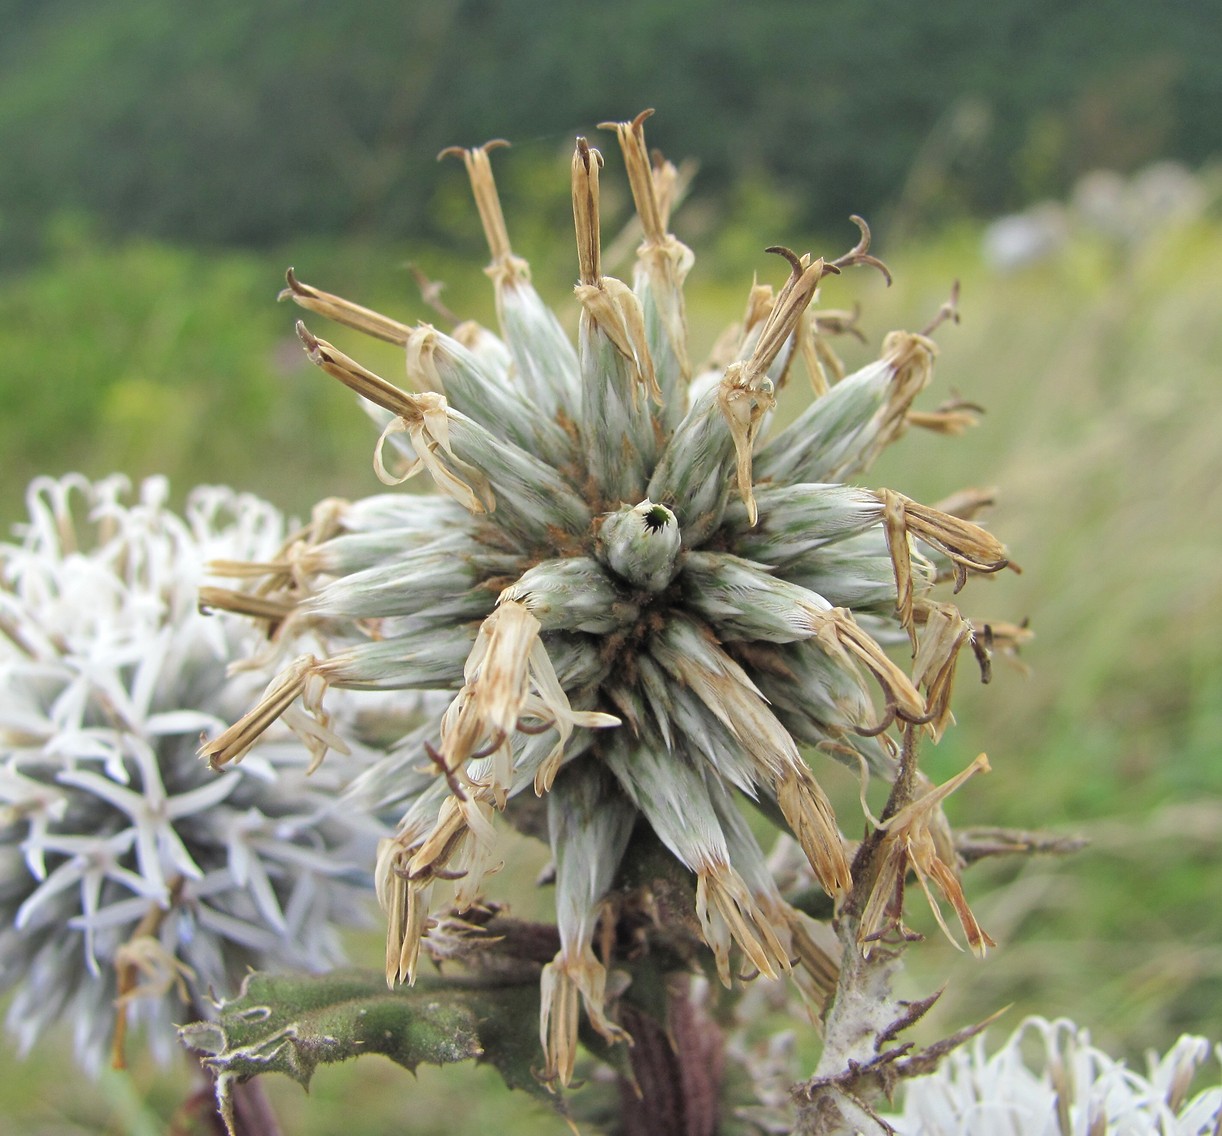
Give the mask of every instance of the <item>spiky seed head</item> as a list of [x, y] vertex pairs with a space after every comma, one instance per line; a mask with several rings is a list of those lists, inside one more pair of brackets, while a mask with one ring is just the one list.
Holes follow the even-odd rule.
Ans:
[[[799, 740], [890, 778], [895, 770], [893, 727], [941, 732], [949, 720], [950, 674], [967, 625], [926, 601], [944, 560], [958, 576], [1001, 568], [1005, 551], [976, 524], [893, 493], [846, 485], [907, 428], [913, 402], [930, 382], [935, 349], [927, 334], [893, 333], [875, 362], [848, 376], [828, 344], [833, 333], [856, 330], [855, 316], [813, 308], [820, 285], [856, 264], [885, 269], [869, 252], [869, 228], [847, 254], [830, 260], [772, 247], [790, 266], [782, 287], [754, 286], [743, 326], [719, 339], [712, 364], [691, 366], [683, 290], [692, 255], [668, 230], [676, 178], [667, 162], [649, 162], [641, 116], [614, 129], [644, 232], [631, 285], [610, 276], [602, 252], [599, 152], [579, 138], [570, 172], [577, 250], [579, 329], [575, 350], [532, 287], [525, 262], [512, 251], [486, 147], [461, 151], [490, 248], [500, 329], [409, 327], [291, 279], [287, 296], [309, 311], [405, 346], [413, 392], [399, 390], [302, 326], [299, 333], [313, 362], [375, 404], [384, 429], [375, 470], [389, 484], [424, 471], [449, 502], [389, 495], [339, 506], [262, 591], [290, 604], [284, 623], [316, 635], [324, 650], [301, 670], [313, 683], [298, 726], [318, 736], [317, 686], [427, 691], [425, 721], [357, 787], [405, 813], [397, 835], [382, 846], [377, 876], [389, 922], [387, 979], [411, 981], [436, 885], [454, 877], [459, 904], [471, 903], [490, 864], [494, 817], [523, 814], [522, 794], [548, 794], [562, 951], [545, 973], [541, 1031], [550, 1075], [570, 1077], [579, 1001], [603, 1036], [618, 1036], [604, 1001], [610, 956], [593, 954], [594, 930], [634, 823], [645, 823], [693, 877], [700, 929], [726, 981], [735, 950], [760, 974], [809, 965], [811, 990], [827, 989], [826, 957], [778, 892], [735, 802], [745, 794], [794, 833], [822, 886], [838, 897], [852, 884], [842, 836]], [[776, 389], [802, 364], [809, 369], [815, 401], [790, 427], [771, 431]], [[912, 635], [918, 667], [912, 676], [878, 644]], [[281, 710], [285, 688], [273, 688], [246, 720], [252, 733]], [[920, 867], [946, 891], [937, 863], [923, 852]], [[925, 829], [905, 817], [890, 822], [915, 838]]]

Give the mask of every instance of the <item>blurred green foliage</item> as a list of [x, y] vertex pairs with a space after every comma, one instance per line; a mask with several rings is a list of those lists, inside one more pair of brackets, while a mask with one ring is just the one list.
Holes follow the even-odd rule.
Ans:
[[1202, 0], [1185, 0], [1165, 9], [1131, 0], [1065, 5], [1054, 0], [947, 0], [914, 13], [904, 0], [859, 0], [853, 3], [605, 0], [597, 4], [542, 4], [529, 0], [365, 0], [347, 5], [314, 0], [219, 0], [200, 6], [166, 0], [1, 0], [0, 13], [0, 262], [10, 268], [41, 251], [47, 219], [68, 208], [104, 217], [107, 228], [199, 244], [271, 245], [307, 232], [428, 236], [435, 221], [423, 168], [440, 148], [502, 136], [544, 161], [605, 118], [658, 107], [650, 139], [675, 159], [696, 154], [703, 164], [700, 192], [720, 197], [743, 177], [761, 178], [798, 196], [804, 222], [828, 227], [854, 211], [873, 216], [895, 207], [909, 220], [936, 220], [963, 210], [993, 213], [1066, 188], [1078, 174], [1100, 165], [1128, 170], [1165, 156], [1197, 165], [1222, 150], [1222, 75], [1215, 63], [1222, 8]]
[[334, 492], [356, 492], [365, 468], [353, 469], [352, 451], [365, 441], [365, 421], [345, 392], [318, 381], [293, 335], [293, 313], [275, 305], [275, 295], [283, 279], [283, 262], [237, 251], [222, 255], [134, 239], [116, 245], [102, 240], [79, 218], [60, 218], [49, 257], [20, 277], [0, 283], [0, 401], [0, 445], [5, 455], [6, 477], [0, 489], [0, 509], [8, 519], [17, 514], [26, 482], [35, 475], [78, 470], [95, 477], [119, 469], [137, 478], [160, 472], [173, 473], [182, 493], [195, 483], [219, 481], [255, 490], [296, 510], [308, 509], [315, 491], [331, 480]]

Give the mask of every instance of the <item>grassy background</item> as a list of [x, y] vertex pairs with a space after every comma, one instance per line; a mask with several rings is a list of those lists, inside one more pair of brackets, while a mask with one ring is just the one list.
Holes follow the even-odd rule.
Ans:
[[[969, 898], [1000, 946], [984, 963], [957, 955], [934, 935], [909, 953], [913, 994], [950, 981], [927, 1034], [1015, 1002], [1009, 1022], [1028, 1012], [1073, 1016], [1109, 1047], [1132, 1054], [1169, 1044], [1183, 1029], [1222, 1035], [1222, 588], [1216, 546], [1222, 526], [1221, 361], [1222, 225], [1208, 220], [1160, 231], [1127, 248], [1078, 236], [1053, 260], [1004, 276], [982, 265], [978, 229], [969, 226], [885, 253], [898, 281], [890, 291], [864, 273], [828, 284], [823, 302], [838, 308], [859, 297], [873, 347], [890, 328], [925, 325], [956, 277], [963, 282], [962, 324], [937, 333], [943, 353], [926, 408], [957, 392], [988, 409], [980, 426], [959, 440], [911, 433], [867, 477], [930, 502], [966, 485], [997, 485], [1000, 502], [988, 519], [1025, 571], [970, 583], [961, 604], [970, 616], [1032, 620], [1037, 635], [1018, 670], [999, 663], [993, 685], [982, 689], [965, 663], [956, 704], [960, 724], [925, 761], [940, 780], [985, 749], [995, 768], [950, 801], [955, 823], [1048, 827], [1088, 836], [1090, 849], [1068, 861], [980, 866], [968, 877]], [[7, 409], [0, 430], [6, 461], [0, 516], [18, 519], [24, 482], [35, 472], [169, 472], [180, 492], [198, 481], [226, 481], [300, 512], [322, 495], [374, 492], [371, 431], [348, 397], [307, 366], [288, 333], [295, 313], [271, 303], [286, 257], [191, 252], [151, 243], [104, 244], [80, 221], [60, 224], [53, 258], [0, 288], [0, 394]], [[564, 1131], [562, 1123], [502, 1091], [488, 1070], [422, 1070], [417, 1082], [377, 1059], [321, 1071], [309, 1099], [290, 1084], [268, 1083], [290, 1132]], [[6, 1062], [0, 1076], [0, 1114], [20, 1133], [156, 1132], [184, 1090], [185, 1076], [136, 1067], [130, 1078], [111, 1076], [44, 1103], [66, 1074], [65, 1039], [47, 1038], [27, 1063]], [[768, 258], [738, 256], [779, 237], [774, 219], [738, 218], [701, 240], [688, 300], [698, 347], [739, 311], [752, 270], [780, 275]], [[320, 243], [293, 251], [301, 278], [397, 315], [427, 318], [405, 271], [406, 249]], [[448, 283], [447, 302], [462, 313], [490, 319], [491, 301], [477, 263], [446, 264], [443, 250], [412, 250], [411, 257]], [[521, 912], [542, 901], [529, 887], [540, 852], [520, 847], [522, 867], [505, 886]], [[540, 290], [561, 302], [571, 273], [566, 260], [535, 263]], [[336, 341], [394, 378], [394, 354], [335, 333]], [[827, 775], [845, 818], [853, 816], [855, 788], [834, 771]], [[360, 942], [361, 961], [377, 965], [377, 945]], [[933, 926], [913, 905], [918, 927]]]

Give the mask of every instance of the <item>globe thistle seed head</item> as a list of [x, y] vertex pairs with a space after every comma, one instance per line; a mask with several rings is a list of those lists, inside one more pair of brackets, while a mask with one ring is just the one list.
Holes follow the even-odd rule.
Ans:
[[[617, 1030], [605, 1004], [609, 958], [591, 954], [591, 928], [615, 878], [630, 821], [649, 828], [692, 877], [697, 925], [727, 982], [736, 951], [749, 969], [773, 976], [809, 962], [808, 989], [827, 995], [827, 953], [781, 897], [737, 808], [744, 795], [793, 833], [822, 887], [840, 897], [852, 883], [843, 837], [800, 743], [889, 779], [896, 772], [894, 727], [939, 734], [949, 722], [950, 675], [963, 645], [985, 652], [975, 628], [928, 598], [937, 579], [1000, 570], [1005, 549], [967, 517], [931, 510], [899, 494], [848, 484], [910, 425], [913, 402], [931, 381], [935, 348], [927, 333], [893, 332], [877, 360], [847, 376], [827, 338], [855, 328], [855, 315], [811, 310], [821, 285], [857, 264], [886, 269], [870, 253], [866, 223], [853, 250], [832, 260], [772, 247], [790, 266], [781, 288], [753, 287], [742, 326], [721, 337], [707, 366], [691, 366], [683, 291], [693, 256], [668, 230], [677, 172], [645, 149], [644, 115], [614, 124], [643, 233], [630, 285], [607, 274], [600, 228], [601, 154], [579, 138], [570, 172], [577, 251], [578, 334], [574, 348], [531, 286], [527, 265], [512, 249], [486, 147], [448, 152], [463, 158], [490, 249], [500, 335], [473, 325], [411, 328], [291, 279], [286, 295], [307, 310], [404, 346], [411, 390], [401, 390], [298, 324], [310, 359], [373, 404], [383, 429], [374, 469], [388, 485], [427, 472], [444, 500], [383, 496], [339, 506], [256, 591], [290, 609], [284, 625], [316, 635], [323, 648], [289, 675], [301, 694], [310, 675], [329, 687], [430, 691], [422, 722], [352, 790], [404, 812], [397, 834], [383, 843], [375, 874], [388, 921], [387, 980], [412, 980], [437, 885], [454, 881], [459, 905], [472, 902], [494, 861], [494, 820], [503, 811], [526, 830], [545, 823], [556, 855], [561, 952], [545, 973], [541, 1029], [550, 1074], [569, 1078], [579, 1002], [604, 1037]], [[283, 708], [284, 687], [203, 750], [224, 766]], [[794, 423], [772, 432], [775, 392], [803, 365], [817, 397]], [[954, 870], [922, 851], [921, 867], [945, 892]], [[914, 647], [912, 672], [883, 650], [882, 642]], [[549, 795], [545, 821], [523, 796]], [[293, 708], [320, 718], [321, 704]]]
[[111, 1035], [118, 1056], [128, 1015], [146, 1021], [153, 1051], [164, 1057], [176, 1039], [170, 1022], [206, 1011], [208, 992], [234, 989], [250, 965], [320, 968], [340, 958], [339, 930], [360, 917], [378, 825], [357, 807], [336, 807], [343, 763], [310, 779], [311, 754], [282, 729], [266, 733], [240, 768], [216, 776], [195, 756], [196, 739], [230, 719], [259, 689], [254, 674], [229, 675], [226, 664], [258, 645], [257, 628], [235, 616], [208, 617], [198, 610], [198, 593], [208, 559], [271, 563], [286, 540], [285, 521], [273, 507], [255, 498], [212, 487], [193, 491], [181, 516], [167, 508], [164, 480], [146, 480], [134, 501], [121, 477], [97, 481], [37, 479], [29, 489], [29, 523], [0, 552], [0, 850], [4, 863], [0, 941], [0, 986], [15, 989], [8, 1018], [24, 1049], [57, 1017], [74, 1021], [78, 1057], [90, 1069], [102, 1062]]

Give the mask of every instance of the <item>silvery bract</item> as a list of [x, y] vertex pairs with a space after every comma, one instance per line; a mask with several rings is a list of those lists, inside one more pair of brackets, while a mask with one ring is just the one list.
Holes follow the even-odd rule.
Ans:
[[229, 677], [229, 661], [253, 653], [259, 637], [244, 619], [199, 613], [199, 592], [205, 561], [265, 559], [284, 543], [281, 514], [264, 502], [223, 489], [198, 489], [180, 516], [167, 508], [164, 480], [146, 480], [134, 502], [122, 477], [92, 483], [74, 476], [34, 481], [29, 492], [29, 520], [18, 542], [0, 547], [0, 988], [15, 988], [7, 1018], [24, 1049], [55, 1018], [71, 1021], [81, 1062], [96, 1069], [111, 1042], [118, 1060], [129, 1015], [146, 1024], [153, 1051], [166, 1055], [177, 1043], [173, 1023], [207, 1013], [209, 991], [233, 992], [249, 966], [325, 967], [340, 958], [339, 930], [357, 917], [377, 833], [366, 814], [334, 806], [343, 762], [306, 780], [311, 753], [287, 733], [267, 738], [240, 766], [217, 776], [195, 754], [201, 732], [213, 733], [248, 704], [263, 683], [247, 673]]
[[992, 1136], [996, 1133], [1032, 1136], [1201, 1136], [1217, 1132], [1222, 1124], [1222, 1092], [1214, 1067], [1213, 1086], [1193, 1094], [1193, 1083], [1202, 1066], [1222, 1057], [1204, 1038], [1184, 1036], [1161, 1058], [1151, 1052], [1144, 1077], [1092, 1045], [1088, 1034], [1069, 1021], [1032, 1018], [1025, 1021], [995, 1054], [988, 1056], [983, 1036], [947, 1056], [935, 1074], [906, 1083], [902, 1115], [886, 1118], [900, 1136]]
[[[265, 573], [255, 591], [234, 591], [229, 606], [264, 616], [275, 645], [310, 630], [327, 650], [294, 658], [253, 711], [203, 750], [218, 767], [239, 759], [270, 721], [300, 698], [317, 708], [322, 687], [443, 692], [434, 713], [358, 786], [379, 804], [404, 810], [396, 837], [382, 843], [375, 877], [389, 921], [387, 980], [412, 982], [439, 883], [450, 880], [460, 909], [475, 902], [496, 862], [494, 818], [546, 794], [561, 949], [544, 973], [541, 1029], [549, 1076], [569, 1080], [580, 1005], [606, 1039], [622, 1038], [606, 988], [611, 957], [595, 949], [605, 900], [633, 831], [646, 825], [694, 878], [697, 925], [727, 983], [735, 950], [744, 969], [774, 976], [817, 956], [802, 918], [783, 901], [739, 806], [744, 796], [793, 833], [823, 888], [840, 897], [851, 884], [845, 843], [802, 746], [889, 779], [895, 766], [891, 727], [919, 723], [936, 737], [948, 723], [951, 676], [959, 649], [985, 639], [952, 606], [929, 599], [935, 581], [1004, 567], [1005, 549], [968, 518], [978, 499], [947, 513], [850, 483], [908, 426], [911, 402], [928, 384], [936, 348], [926, 334], [893, 332], [876, 361], [845, 377], [826, 340], [844, 318], [810, 309], [823, 280], [857, 264], [873, 265], [867, 228], [855, 249], [833, 262], [776, 249], [790, 269], [782, 289], [752, 288], [743, 325], [722, 337], [708, 366], [692, 371], [682, 288], [693, 256], [668, 230], [676, 169], [647, 155], [642, 117], [615, 125], [643, 234], [632, 286], [602, 273], [599, 216], [600, 154], [580, 139], [571, 165], [579, 276], [576, 348], [541, 301], [508, 238], [485, 147], [458, 153], [466, 163], [490, 249], [501, 335], [475, 325], [410, 327], [290, 278], [286, 294], [307, 310], [404, 347], [407, 390], [390, 383], [298, 324], [309, 358], [375, 406], [385, 427], [374, 467], [388, 485], [427, 471], [441, 496], [383, 496], [320, 508], [308, 537], [243, 574]], [[899, 928], [893, 888], [910, 861], [958, 908], [974, 948], [988, 941], [967, 912], [934, 794], [895, 822], [896, 853], [866, 927], [868, 944]], [[776, 390], [805, 369], [816, 392], [808, 411], [770, 433]], [[913, 645], [911, 673], [880, 649], [879, 639]], [[954, 417], [933, 411], [921, 423], [952, 429]]]

